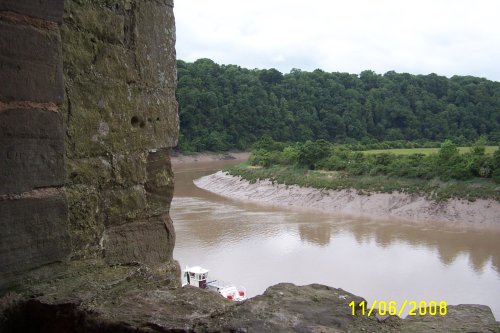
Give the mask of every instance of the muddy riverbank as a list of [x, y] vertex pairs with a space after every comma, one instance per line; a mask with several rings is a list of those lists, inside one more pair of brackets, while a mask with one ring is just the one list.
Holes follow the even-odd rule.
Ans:
[[276, 206], [283, 206], [304, 209], [312, 209], [343, 214], [365, 216], [373, 218], [395, 218], [418, 223], [427, 223], [453, 225], [460, 227], [500, 230], [500, 203], [493, 200], [478, 199], [472, 202], [465, 200], [452, 199], [444, 201], [434, 201], [415, 195], [411, 195], [399, 192], [359, 194], [357, 190], [328, 190], [312, 188], [306, 188], [293, 185], [289, 186], [272, 182], [268, 180], [262, 180], [252, 183], [240, 177], [232, 176], [227, 173], [220, 171], [214, 174], [203, 177], [194, 181], [196, 186], [225, 197]]

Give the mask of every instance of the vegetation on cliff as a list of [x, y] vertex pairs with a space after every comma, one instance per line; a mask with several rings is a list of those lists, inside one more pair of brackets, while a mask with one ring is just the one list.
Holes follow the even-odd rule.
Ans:
[[274, 69], [250, 70], [234, 65], [219, 65], [208, 59], [201, 59], [191, 63], [177, 60], [178, 78], [177, 96], [179, 103], [179, 109], [181, 133], [178, 146], [181, 151], [226, 150], [232, 148], [247, 149], [263, 135], [269, 135], [276, 141], [291, 142], [323, 139], [331, 142], [344, 143], [375, 143], [385, 140], [429, 140], [441, 142], [448, 138], [461, 145], [475, 141], [480, 136], [486, 136], [489, 142], [496, 144], [500, 141], [500, 83], [476, 77], [455, 76], [449, 79], [435, 74], [423, 75], [390, 72], [380, 75], [368, 70], [359, 74], [329, 73], [319, 70], [308, 72], [295, 69], [285, 75]]
[[472, 200], [479, 198], [494, 198], [500, 202], [500, 149], [496, 149], [493, 153], [487, 154], [484, 140], [479, 140], [462, 154], [453, 142], [446, 140], [437, 152], [426, 155], [421, 153], [407, 154], [393, 154], [390, 149], [385, 152], [373, 153], [352, 150], [348, 146], [332, 144], [324, 140], [310, 141], [289, 145], [273, 141], [270, 137], [266, 137], [256, 143], [248, 163], [227, 169], [233, 175], [238, 175], [248, 180], [267, 179], [290, 185], [294, 184], [319, 188], [338, 189], [354, 188], [363, 191], [389, 192], [396, 191], [422, 194], [436, 200], [454, 197]]

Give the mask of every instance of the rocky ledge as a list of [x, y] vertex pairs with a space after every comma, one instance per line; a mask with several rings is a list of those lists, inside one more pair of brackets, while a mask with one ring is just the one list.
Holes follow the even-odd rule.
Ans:
[[40, 281], [26, 280], [31, 286], [8, 294], [0, 300], [0, 332], [200, 332], [428, 332], [500, 332], [500, 326], [487, 306], [475, 305], [465, 305], [449, 306], [447, 315], [443, 317], [411, 317], [405, 320], [395, 316], [388, 317], [372, 316], [352, 315], [349, 304], [353, 299], [357, 304], [365, 299], [343, 290], [316, 284], [305, 286], [297, 286], [287, 283], [278, 284], [267, 289], [265, 293], [238, 304], [228, 301], [214, 293], [196, 288], [176, 288], [171, 281], [160, 277], [156, 268], [140, 265], [110, 266], [100, 261], [74, 262], [55, 278]]

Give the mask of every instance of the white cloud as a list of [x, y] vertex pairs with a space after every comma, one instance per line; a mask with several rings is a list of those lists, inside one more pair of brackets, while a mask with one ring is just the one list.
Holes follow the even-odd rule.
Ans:
[[251, 1], [235, 0], [177, 0], [174, 7], [177, 27], [177, 54], [180, 59], [192, 61], [202, 57], [208, 57], [219, 63], [230, 63], [252, 68], [276, 68], [286, 73], [292, 68], [358, 73], [367, 68], [382, 73], [392, 70], [417, 74], [437, 73], [443, 75], [477, 75], [500, 81], [500, 67], [497, 63], [500, 58], [500, 24], [496, 17], [500, 11], [500, 0], [421, 0], [417, 1], [385, 0], [311, 0], [307, 1], [289, 0], [255, 0]]

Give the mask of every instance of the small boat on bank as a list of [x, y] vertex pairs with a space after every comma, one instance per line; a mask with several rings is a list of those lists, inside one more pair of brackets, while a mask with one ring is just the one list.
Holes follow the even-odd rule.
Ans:
[[207, 281], [208, 279], [208, 270], [203, 268], [199, 266], [195, 266], [191, 267], [186, 266], [186, 268], [182, 272], [182, 285], [183, 287], [187, 285], [209, 290], [216, 292], [228, 299], [234, 301], [242, 301], [247, 299], [246, 290], [243, 286], [238, 288], [233, 284], [218, 280]]

